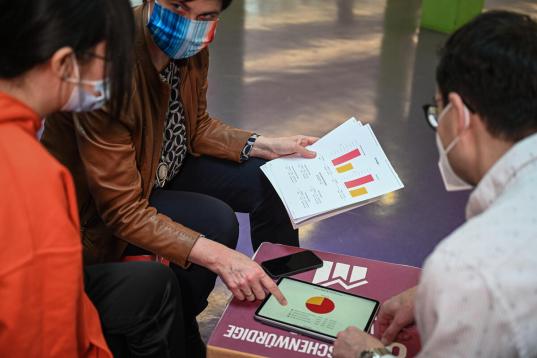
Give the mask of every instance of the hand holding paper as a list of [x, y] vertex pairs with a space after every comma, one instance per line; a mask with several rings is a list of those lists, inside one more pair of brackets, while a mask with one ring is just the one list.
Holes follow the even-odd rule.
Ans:
[[306, 158], [314, 158], [317, 154], [305, 148], [315, 143], [320, 138], [298, 135], [296, 136], [275, 138], [271, 138], [262, 136], [258, 137], [252, 150], [251, 156], [270, 160], [290, 155], [297, 155]]
[[362, 124], [353, 117], [311, 145], [308, 149], [317, 153], [316, 157], [312, 159], [289, 157], [273, 160], [261, 167], [284, 203], [295, 228], [312, 221], [320, 220], [377, 200], [383, 195], [399, 189], [404, 186], [383, 151], [370, 126]]

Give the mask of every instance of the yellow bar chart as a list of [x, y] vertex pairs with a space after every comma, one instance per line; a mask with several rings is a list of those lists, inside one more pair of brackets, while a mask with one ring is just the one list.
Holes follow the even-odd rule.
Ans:
[[336, 168], [337, 172], [340, 173], [344, 173], [349, 171], [353, 169], [354, 169], [352, 163], [347, 163], [347, 164], [337, 167]]

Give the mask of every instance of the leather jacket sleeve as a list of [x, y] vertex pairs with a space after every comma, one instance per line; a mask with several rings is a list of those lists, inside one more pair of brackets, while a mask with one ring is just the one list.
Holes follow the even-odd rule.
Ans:
[[89, 189], [101, 218], [116, 237], [157, 254], [183, 267], [187, 267], [190, 252], [200, 234], [177, 223], [166, 216], [158, 213], [155, 208], [150, 206], [147, 199], [142, 197], [142, 178], [137, 166], [135, 150], [129, 129], [124, 121], [112, 120], [102, 111], [76, 115], [74, 125], [80, 155], [88, 182]]
[[191, 144], [193, 153], [202, 154], [229, 160], [240, 162], [240, 154], [248, 139], [254, 133], [232, 127], [209, 115], [207, 111], [207, 101], [209, 57], [209, 53], [206, 48], [200, 55], [195, 58], [194, 66], [197, 66], [199, 71], [198, 86], [197, 100], [198, 104], [196, 128], [193, 132], [195, 133]]

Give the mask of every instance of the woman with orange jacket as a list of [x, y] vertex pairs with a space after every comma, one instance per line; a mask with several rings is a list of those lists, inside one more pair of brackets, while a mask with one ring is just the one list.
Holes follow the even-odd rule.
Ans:
[[184, 331], [179, 290], [175, 277], [167, 267], [156, 263], [116, 263], [82, 267], [82, 249], [75, 191], [69, 172], [40, 145], [36, 137], [43, 117], [57, 111], [84, 111], [100, 108], [111, 93], [110, 110], [119, 112], [129, 91], [133, 21], [129, 0], [0, 0], [0, 357], [112, 357], [111, 351], [117, 356], [178, 356], [184, 353]]

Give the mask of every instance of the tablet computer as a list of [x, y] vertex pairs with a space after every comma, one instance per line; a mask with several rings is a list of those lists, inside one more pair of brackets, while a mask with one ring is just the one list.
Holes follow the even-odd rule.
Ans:
[[364, 331], [369, 331], [380, 305], [379, 301], [339, 291], [329, 288], [290, 278], [285, 277], [278, 280], [278, 286], [287, 299], [289, 305], [281, 306], [273, 296], [269, 295], [263, 302], [257, 310], [254, 317], [258, 321], [290, 331], [298, 332], [324, 341], [333, 342], [339, 332], [350, 326], [355, 326]]

